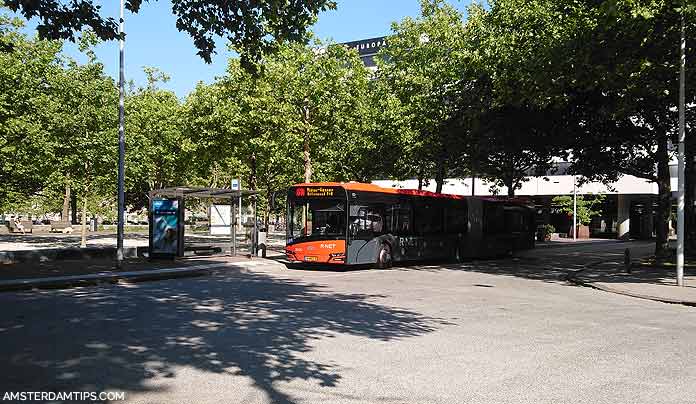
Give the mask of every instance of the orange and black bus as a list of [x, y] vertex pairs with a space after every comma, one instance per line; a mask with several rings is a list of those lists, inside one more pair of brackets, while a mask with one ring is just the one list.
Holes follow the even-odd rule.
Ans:
[[534, 208], [519, 200], [440, 194], [424, 191], [380, 187], [375, 184], [352, 183], [305, 183], [292, 186], [288, 191], [286, 257], [292, 262], [347, 265], [376, 264], [382, 268], [391, 266], [392, 262], [429, 259], [460, 259], [468, 257], [489, 257], [534, 247], [535, 227]]

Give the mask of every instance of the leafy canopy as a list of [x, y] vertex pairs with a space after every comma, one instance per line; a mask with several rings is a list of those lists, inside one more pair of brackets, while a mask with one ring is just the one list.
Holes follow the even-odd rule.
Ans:
[[[331, 0], [237, 0], [233, 1], [225, 0], [172, 0], [172, 11], [176, 18], [176, 29], [186, 32], [191, 36], [200, 56], [209, 64], [215, 51], [215, 38], [220, 37], [227, 39], [234, 48], [240, 52], [242, 64], [250, 68], [265, 54], [275, 49], [278, 42], [293, 41], [302, 41], [305, 37], [309, 25], [313, 24], [319, 11], [336, 8], [335, 1]], [[101, 7], [92, 0], [72, 0], [68, 3], [57, 0], [38, 0], [34, 1], [12, 0], [5, 0], [6, 6], [28, 19], [36, 17], [40, 20], [38, 31], [41, 38], [75, 40], [75, 33], [89, 27], [101, 40], [115, 40], [118, 36], [118, 22], [114, 17], [104, 16], [101, 12]], [[126, 0], [126, 8], [135, 14], [139, 11], [144, 0]]]

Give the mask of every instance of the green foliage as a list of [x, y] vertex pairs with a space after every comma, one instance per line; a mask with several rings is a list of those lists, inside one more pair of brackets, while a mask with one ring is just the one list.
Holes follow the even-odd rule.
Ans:
[[530, 1], [503, 0], [491, 2], [489, 10], [477, 5], [470, 7], [465, 32], [471, 61], [466, 80], [461, 83], [458, 97], [461, 108], [460, 119], [462, 127], [468, 131], [467, 143], [473, 171], [479, 176], [498, 186], [507, 186], [508, 195], [513, 195], [529, 175], [546, 172], [551, 166], [552, 157], [563, 155], [567, 145], [562, 136], [564, 124], [560, 108], [542, 96], [537, 96], [538, 81], [547, 79], [543, 72], [553, 56], [539, 43], [556, 42], [559, 37], [559, 24], [556, 20], [564, 13], [560, 10], [555, 10], [550, 1]]
[[313, 47], [289, 44], [284, 45], [273, 55], [264, 60], [260, 74], [250, 74], [239, 59], [230, 60], [226, 75], [211, 85], [199, 85], [186, 101], [184, 109], [186, 135], [195, 147], [192, 159], [197, 182], [211, 186], [228, 186], [232, 178], [242, 178], [246, 188], [261, 190], [263, 200], [258, 202], [263, 209], [270, 205], [272, 195], [282, 193], [291, 184], [305, 180], [364, 180], [372, 160], [366, 157], [373, 146], [367, 132], [368, 74], [355, 52], [340, 46], [318, 43]]
[[[306, 28], [321, 9], [335, 6], [331, 0], [292, 2], [198, 2], [175, 0], [173, 4], [179, 28], [191, 34], [202, 57], [210, 59], [215, 34], [228, 38], [241, 57], [230, 60], [226, 74], [210, 85], [200, 84], [183, 102], [158, 85], [169, 77], [155, 68], [145, 68], [148, 85], [127, 92], [127, 199], [134, 210], [144, 206], [150, 189], [180, 184], [228, 187], [233, 177], [263, 193], [259, 205], [268, 210], [272, 198], [297, 181], [435, 178], [440, 188], [445, 177], [473, 174], [515, 193], [527, 176], [548, 170], [553, 157], [571, 157], [574, 172], [589, 179], [612, 180], [627, 173], [659, 183], [661, 229], [669, 216], [669, 164], [675, 139], [680, 13], [684, 12], [687, 32], [696, 32], [696, 9], [684, 1], [603, 0], [598, 2], [549, 0], [496, 0], [470, 6], [466, 17], [442, 0], [421, 0], [421, 16], [396, 22], [378, 61], [377, 74], [367, 72], [354, 50], [318, 41], [305, 46]], [[89, 62], [81, 65], [62, 56], [59, 42], [31, 39], [20, 33], [21, 22], [0, 16], [0, 209], [58, 209], [66, 185], [88, 202], [89, 211], [113, 214], [116, 134], [116, 88], [91, 50], [98, 39], [115, 39], [113, 20], [101, 19], [91, 0], [79, 3], [9, 1], [14, 10], [42, 18], [41, 36], [72, 39], [77, 28], [93, 25], [78, 41]], [[687, 128], [696, 117], [696, 92], [687, 90]], [[583, 224], [594, 214], [593, 203], [580, 198], [580, 219]], [[696, 82], [696, 69], [687, 69], [687, 83]], [[687, 41], [687, 61], [694, 55], [694, 41]], [[132, 0], [128, 7], [137, 12], [141, 0]], [[556, 201], [568, 206], [568, 196]]]
[[470, 60], [464, 39], [464, 28], [461, 14], [453, 7], [440, 0], [422, 0], [421, 5], [421, 15], [418, 19], [406, 18], [392, 26], [394, 34], [388, 38], [388, 46], [381, 52], [378, 62], [379, 66], [377, 92], [381, 94], [380, 100], [391, 122], [385, 122], [382, 130], [387, 133], [400, 132], [396, 146], [400, 156], [391, 156], [400, 176], [416, 176], [420, 178], [430, 178], [432, 174], [442, 178], [455, 167], [463, 152], [460, 135], [451, 124], [458, 108], [453, 99], [453, 90], [460, 81]]
[[[592, 217], [600, 215], [602, 213], [600, 208], [605, 198], [605, 195], [599, 195], [588, 197], [580, 195], [576, 197], [577, 220], [578, 224], [587, 225], [591, 222]], [[552, 199], [552, 204], [557, 207], [563, 212], [569, 214], [567, 215], [572, 216], [574, 212], [573, 207], [573, 196], [565, 195], [557, 196]]]
[[[242, 65], [251, 69], [266, 54], [274, 50], [278, 44], [287, 41], [301, 41], [305, 39], [307, 26], [311, 25], [320, 11], [336, 8], [333, 0], [267, 1], [242, 0], [238, 1], [216, 0], [210, 1], [172, 0], [172, 11], [177, 18], [176, 26], [179, 31], [185, 31], [191, 36], [200, 56], [209, 64], [215, 51], [215, 38], [224, 37], [241, 55]], [[42, 38], [76, 40], [75, 33], [86, 27], [92, 30], [100, 40], [113, 40], [118, 38], [118, 26], [115, 18], [101, 16], [99, 5], [92, 0], [84, 0], [66, 3], [53, 0], [26, 1], [18, 0], [5, 0], [4, 4], [12, 10], [20, 13], [27, 19], [37, 17], [41, 22], [38, 27], [39, 34]], [[138, 12], [144, 0], [126, 0], [126, 8], [134, 13]]]
[[147, 85], [129, 94], [126, 100], [127, 117], [126, 122], [126, 134], [127, 150], [126, 161], [127, 201], [134, 210], [147, 206], [148, 195], [151, 190], [171, 186], [185, 185], [190, 175], [191, 157], [195, 149], [195, 145], [182, 129], [184, 119], [182, 106], [173, 92], [158, 88], [158, 83], [168, 81], [168, 76], [156, 68], [144, 67], [148, 81]]
[[545, 235], [549, 235], [556, 232], [556, 230], [554, 226], [550, 224], [545, 224], [543, 227], [543, 231]]
[[41, 190], [45, 176], [52, 170], [52, 142], [48, 128], [55, 119], [48, 110], [51, 100], [53, 77], [60, 69], [57, 58], [61, 48], [59, 43], [27, 39], [20, 31], [21, 22], [0, 14], [0, 155], [0, 209], [9, 207]]

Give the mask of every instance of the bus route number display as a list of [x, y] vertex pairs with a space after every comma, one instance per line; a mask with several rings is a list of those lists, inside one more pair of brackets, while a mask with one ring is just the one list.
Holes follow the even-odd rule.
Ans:
[[331, 197], [335, 196], [335, 188], [321, 187], [305, 187], [301, 188], [296, 188], [295, 193], [296, 197]]

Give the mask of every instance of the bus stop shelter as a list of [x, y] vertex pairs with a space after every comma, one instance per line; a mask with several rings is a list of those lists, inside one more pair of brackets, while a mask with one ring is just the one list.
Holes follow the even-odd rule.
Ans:
[[[150, 203], [150, 218], [149, 222], [150, 232], [150, 248], [152, 256], [153, 232], [153, 210], [152, 205], [155, 200], [163, 198], [178, 200], [178, 207], [181, 211], [181, 222], [180, 233], [181, 253], [177, 253], [178, 256], [183, 255], [184, 241], [184, 235], [183, 216], [185, 209], [186, 201], [192, 199], [198, 199], [230, 203], [230, 233], [231, 237], [230, 252], [233, 256], [237, 254], [237, 237], [236, 224], [237, 210], [241, 208], [240, 204], [245, 197], [252, 197], [253, 215], [256, 218], [256, 199], [257, 192], [249, 190], [239, 190], [219, 188], [199, 187], [190, 187], [181, 186], [177, 187], [168, 187], [150, 191], [149, 195]], [[251, 241], [251, 249], [252, 255], [256, 255], [257, 250], [258, 230], [257, 220], [255, 219], [253, 223], [253, 231]]]

